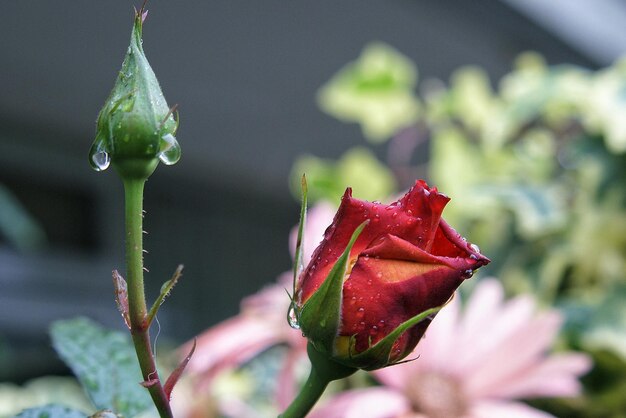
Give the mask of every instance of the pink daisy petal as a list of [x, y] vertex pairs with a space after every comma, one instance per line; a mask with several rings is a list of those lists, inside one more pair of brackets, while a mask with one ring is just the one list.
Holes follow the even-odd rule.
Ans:
[[496, 347], [480, 363], [480, 373], [473, 374], [466, 382], [465, 389], [472, 397], [487, 397], [491, 395], [492, 391], [501, 390], [504, 384], [515, 382], [524, 371], [535, 363], [540, 355], [549, 348], [559, 329], [562, 321], [561, 316], [555, 311], [541, 314], [541, 315], [530, 321]]
[[[207, 373], [207, 377], [212, 377], [218, 372], [223, 369], [236, 366], [247, 361], [255, 355], [267, 348], [282, 341], [282, 333], [262, 320], [245, 316], [239, 316], [223, 322], [198, 337], [196, 350], [188, 365], [188, 370], [192, 373]], [[187, 345], [181, 348], [182, 352], [188, 349]]]
[[521, 403], [501, 401], [481, 401], [473, 404], [466, 418], [555, 418], [554, 416]]
[[460, 306], [459, 297], [457, 293], [450, 302], [438, 313], [414, 352], [419, 357], [414, 361], [420, 363], [424, 362], [428, 363], [428, 369], [448, 369], [452, 360], [458, 356], [456, 345], [448, 343], [454, 340], [456, 335], [458, 335], [458, 321]]
[[[466, 318], [470, 318], [471, 323], [464, 321], [458, 342], [459, 346], [463, 347], [457, 360], [458, 372], [464, 374], [472, 374], [478, 372], [477, 368], [482, 368], [482, 359], [489, 356], [493, 350], [498, 349], [499, 345], [510, 338], [533, 317], [535, 306], [534, 301], [529, 297], [521, 296], [497, 307], [497, 311], [488, 312], [473, 303], [476, 296], [480, 302], [488, 302], [485, 297], [493, 297], [492, 304], [501, 302], [501, 295], [496, 294], [492, 289], [484, 288], [482, 282], [475, 290], [468, 302], [469, 306], [466, 312]], [[500, 284], [496, 282], [488, 283], [489, 287], [493, 285], [501, 288]], [[483, 317], [486, 312], [494, 316], [490, 318]], [[474, 314], [473, 309], [479, 310], [480, 314]], [[481, 294], [486, 290], [489, 291], [485, 295]], [[475, 338], [479, 334], [482, 338]], [[482, 320], [482, 324], [477, 321]]]
[[318, 408], [316, 408], [307, 418], [393, 418], [404, 414], [410, 411], [410, 406], [408, 400], [400, 393], [396, 391], [382, 387], [346, 391], [332, 398], [329, 402]]
[[462, 335], [471, 337], [481, 332], [484, 328], [485, 324], [490, 323], [497, 315], [504, 297], [502, 287], [496, 279], [484, 279], [478, 282], [466, 304], [464, 315], [462, 322]]
[[553, 397], [565, 397], [578, 395], [582, 389], [577, 377], [589, 371], [592, 365], [591, 359], [583, 354], [568, 353], [553, 355], [528, 370], [525, 374], [515, 381], [493, 392], [494, 396], [505, 398]]

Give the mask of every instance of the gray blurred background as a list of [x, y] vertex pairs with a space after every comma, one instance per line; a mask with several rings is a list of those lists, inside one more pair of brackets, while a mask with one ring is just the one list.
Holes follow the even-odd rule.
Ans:
[[[184, 152], [181, 161], [173, 167], [159, 167], [146, 186], [147, 291], [151, 299], [180, 262], [185, 264], [184, 276], [161, 312], [162, 338], [180, 342], [238, 311], [238, 301], [291, 267], [286, 235], [298, 219], [298, 205], [288, 190], [288, 175], [294, 158], [305, 152], [332, 159], [363, 140], [358, 126], [344, 124], [319, 112], [315, 102], [315, 91], [343, 65], [356, 58], [365, 44], [376, 39], [392, 45], [418, 64], [421, 79], [434, 77], [446, 80], [452, 71], [465, 63], [481, 65], [496, 79], [508, 71], [517, 53], [536, 49], [552, 64], [567, 62], [594, 68], [610, 63], [623, 52], [626, 8], [621, 1], [425, 0], [347, 0], [179, 1], [151, 0], [144, 30], [144, 48], [170, 104], [179, 103], [181, 125], [177, 136]], [[114, 304], [110, 270], [123, 268], [122, 187], [113, 171], [93, 173], [86, 160], [92, 142], [97, 114], [112, 87], [129, 41], [132, 18], [132, 1], [2, 0], [0, 7], [0, 183], [0, 217], [6, 224], [0, 247], [0, 380], [21, 380], [62, 370], [48, 343], [47, 328], [51, 320], [85, 314], [111, 327], [123, 326]], [[10, 235], [9, 230], [27, 232], [20, 242]], [[26, 213], [40, 228], [31, 231]], [[12, 213], [18, 204], [24, 212]]]

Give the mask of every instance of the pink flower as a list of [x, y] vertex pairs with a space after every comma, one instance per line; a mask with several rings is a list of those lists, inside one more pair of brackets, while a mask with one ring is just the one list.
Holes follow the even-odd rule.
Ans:
[[[297, 388], [294, 378], [294, 367], [300, 359], [306, 358], [306, 340], [300, 331], [290, 328], [287, 323], [287, 313], [289, 306], [289, 299], [284, 289], [291, 290], [293, 277], [290, 271], [279, 276], [277, 284], [267, 286], [256, 294], [242, 300], [240, 313], [236, 316], [226, 320], [209, 329], [198, 337], [196, 350], [187, 367], [188, 373], [197, 379], [199, 389], [206, 388], [220, 372], [236, 368], [250, 360], [268, 348], [280, 344], [286, 344], [288, 348], [277, 382], [276, 402], [281, 409], [285, 408], [295, 396]], [[308, 263], [312, 252], [322, 239], [325, 228], [331, 223], [335, 210], [330, 204], [321, 202], [308, 211], [303, 251], [303, 263]], [[292, 232], [290, 240], [292, 255], [295, 251], [296, 228]], [[191, 342], [181, 348], [180, 355], [187, 355]]]
[[410, 356], [416, 360], [376, 371], [374, 375], [383, 386], [346, 392], [337, 396], [327, 404], [313, 412], [311, 418], [446, 418], [453, 417], [476, 418], [546, 418], [550, 415], [513, 400], [519, 398], [576, 396], [582, 390], [578, 378], [591, 368], [590, 358], [582, 354], [570, 353], [546, 354], [557, 335], [562, 322], [561, 316], [555, 309], [535, 314], [535, 302], [531, 296], [520, 296], [505, 303], [501, 285], [496, 280], [488, 279], [480, 282], [468, 300], [462, 315], [458, 297], [442, 310], [433, 321], [424, 338]]

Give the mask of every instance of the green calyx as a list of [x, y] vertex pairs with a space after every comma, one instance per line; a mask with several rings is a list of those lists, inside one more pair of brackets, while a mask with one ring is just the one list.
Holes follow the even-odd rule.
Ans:
[[322, 284], [310, 297], [298, 312], [299, 325], [307, 338], [319, 352], [332, 356], [340, 324], [343, 284], [347, 269], [350, 252], [358, 237], [369, 221], [366, 221], [356, 228], [346, 248], [335, 264]]
[[106, 169], [110, 162], [123, 178], [146, 178], [150, 176], [160, 161], [168, 165], [176, 163], [180, 157], [180, 147], [175, 138], [178, 123], [173, 111], [167, 104], [155, 75], [145, 55], [142, 45], [142, 27], [146, 13], [141, 9], [136, 13], [129, 47], [113, 89], [97, 119], [96, 138], [90, 151], [90, 162], [93, 168], [98, 171]]

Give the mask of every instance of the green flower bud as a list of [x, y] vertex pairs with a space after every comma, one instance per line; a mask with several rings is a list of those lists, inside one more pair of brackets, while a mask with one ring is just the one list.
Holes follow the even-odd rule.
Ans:
[[179, 160], [181, 152], [180, 147], [174, 136], [179, 122], [174, 118], [173, 111], [167, 104], [155, 75], [147, 60], [142, 47], [142, 25], [147, 13], [142, 8], [136, 13], [129, 47], [120, 72], [113, 89], [98, 117], [95, 140], [89, 153], [90, 165], [97, 171], [102, 171], [112, 164], [123, 178], [148, 178], [158, 165], [159, 160], [168, 165], [174, 164]]

